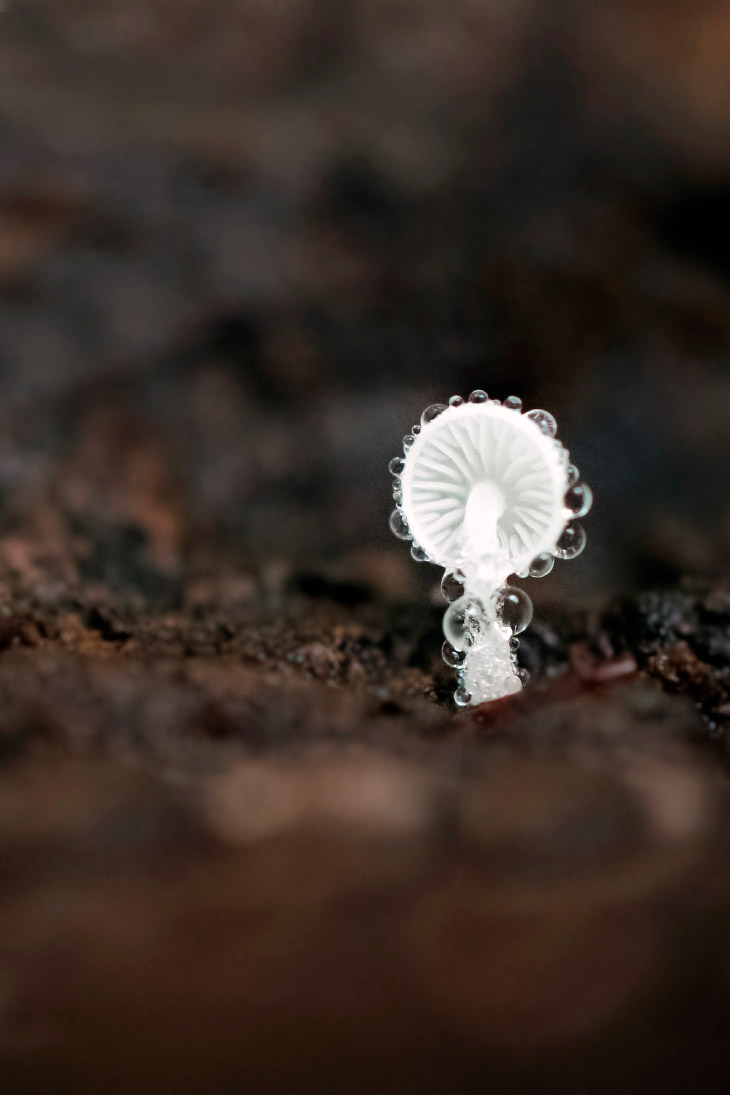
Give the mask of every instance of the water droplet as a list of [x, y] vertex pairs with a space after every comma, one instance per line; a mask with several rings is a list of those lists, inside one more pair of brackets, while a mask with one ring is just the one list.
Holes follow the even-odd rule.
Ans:
[[405, 516], [401, 510], [395, 509], [392, 513], [390, 519], [390, 527], [395, 536], [402, 540], [411, 540], [412, 536]]
[[525, 592], [517, 587], [506, 585], [496, 592], [496, 604], [498, 616], [502, 623], [509, 627], [514, 634], [520, 634], [529, 626], [533, 615], [533, 606], [530, 598]]
[[586, 542], [586, 534], [581, 524], [576, 522], [567, 525], [557, 542], [553, 553], [556, 557], [564, 560], [568, 560], [577, 557], [584, 549]]
[[418, 424], [414, 424], [416, 425], [412, 426], [411, 433], [415, 436], [420, 435], [422, 426]]
[[395, 477], [393, 481], [393, 491], [402, 490], [402, 482], [400, 477]]
[[593, 496], [591, 489], [585, 484], [577, 484], [570, 487], [565, 495], [564, 502], [566, 507], [574, 517], [581, 517], [586, 515], [592, 506]]
[[454, 700], [457, 706], [466, 706], [472, 701], [472, 695], [462, 684], [454, 693]]
[[389, 464], [389, 470], [392, 475], [396, 476], [400, 476], [405, 467], [405, 461], [403, 457], [397, 456], [392, 459]]
[[516, 396], [509, 396], [504, 401], [504, 406], [512, 410], [521, 411], [523, 404], [522, 399]]
[[413, 559], [419, 562], [428, 562], [428, 555], [424, 548], [419, 545], [413, 544], [411, 548], [411, 555]]
[[510, 649], [516, 653], [520, 646], [520, 639], [513, 635], [509, 641]]
[[464, 398], [458, 395], [455, 395], [449, 398], [449, 405], [452, 407], [457, 407], [464, 404]]
[[529, 574], [531, 577], [540, 578], [548, 575], [554, 569], [554, 556], [550, 553], [542, 553], [532, 560], [529, 569]]
[[502, 686], [506, 695], [512, 695], [518, 693], [522, 688], [522, 683], [519, 677], [513, 674], [511, 674], [504, 679]]
[[474, 645], [479, 639], [482, 632], [490, 626], [483, 603], [477, 598], [466, 595], [450, 605], [444, 616], [443, 623], [443, 629], [445, 637], [456, 650], [465, 650]]
[[569, 486], [572, 486], [577, 483], [580, 477], [580, 473], [577, 467], [570, 463], [567, 468], [567, 481]]
[[421, 422], [422, 426], [426, 426], [447, 409], [446, 404], [438, 403], [429, 406], [421, 415]]
[[464, 595], [464, 589], [465, 575], [459, 570], [450, 572], [445, 572], [441, 582], [441, 590], [447, 601], [454, 602]]
[[466, 652], [456, 650], [448, 640], [445, 640], [441, 650], [443, 661], [449, 666], [453, 668], [459, 668], [463, 666], [466, 660]]
[[530, 576], [529, 568], [522, 569], [515, 572], [517, 577], [524, 579]]
[[403, 439], [403, 447], [406, 452], [411, 448], [415, 441], [415, 437], [411, 434], [406, 434]]
[[398, 490], [393, 490], [393, 499], [397, 507], [401, 507], [403, 498], [402, 491]]
[[527, 416], [536, 424], [543, 434], [550, 437], [554, 437], [557, 431], [557, 423], [553, 415], [546, 411], [541, 409], [535, 409], [528, 412]]
[[488, 397], [486, 391], [479, 389], [472, 391], [469, 397], [469, 402], [474, 403], [483, 403], [487, 401]]
[[526, 668], [520, 667], [517, 671], [517, 675], [521, 681], [523, 686], [529, 682], [531, 674]]

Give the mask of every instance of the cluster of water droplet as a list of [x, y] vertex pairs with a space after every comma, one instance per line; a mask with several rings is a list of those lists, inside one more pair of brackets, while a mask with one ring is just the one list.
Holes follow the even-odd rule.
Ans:
[[478, 582], [470, 583], [462, 570], [445, 572], [441, 586], [444, 596], [451, 602], [445, 614], [443, 624], [445, 638], [441, 654], [446, 664], [458, 670], [458, 687], [454, 696], [458, 706], [494, 699], [520, 691], [526, 675], [517, 665], [516, 657], [519, 641], [516, 637], [530, 624], [533, 612], [531, 599], [522, 589], [506, 585], [494, 591]]
[[[441, 584], [442, 593], [450, 603], [444, 617], [442, 656], [447, 665], [457, 670], [458, 685], [455, 695], [456, 705], [463, 706], [519, 692], [530, 674], [517, 665], [518, 636], [532, 621], [533, 609], [531, 598], [518, 587], [503, 585], [496, 590], [458, 569], [445, 571]], [[570, 560], [581, 554], [586, 544], [586, 534], [579, 520], [589, 512], [593, 499], [591, 488], [580, 481], [580, 473], [574, 464], [567, 464], [567, 487], [564, 499], [565, 525], [553, 549], [536, 556], [526, 569], [517, 572], [519, 577], [545, 577], [553, 570], [555, 559]], [[400, 477], [405, 467], [405, 455], [390, 460], [395, 507], [390, 518], [390, 530], [400, 539], [411, 542], [411, 556], [418, 561], [430, 561], [424, 548], [415, 543], [402, 507], [403, 498]], [[420, 422], [403, 438], [403, 449], [406, 456], [423, 428], [451, 407], [461, 406], [466, 401], [456, 394], [445, 404], [433, 404], [422, 413]], [[557, 424], [553, 415], [543, 409], [534, 409], [525, 414], [545, 436], [556, 439]], [[477, 389], [470, 394], [468, 402], [501, 404], [499, 400], [490, 400], [485, 390]], [[523, 404], [519, 396], [508, 396], [501, 405], [521, 415]], [[567, 463], [567, 453], [556, 440]]]
[[[396, 507], [390, 515], [390, 528], [394, 535], [403, 541], [414, 541], [406, 517], [401, 508], [403, 500], [400, 477], [405, 467], [405, 457], [397, 456], [390, 461], [389, 468], [390, 472], [393, 477], [393, 498]], [[422, 424], [416, 424], [403, 439], [403, 449], [406, 454], [413, 445], [422, 428]], [[411, 554], [416, 561], [423, 562], [430, 561], [427, 552], [417, 544], [412, 543]], [[426, 411], [422, 417], [422, 423], [432, 419], [426, 417]]]

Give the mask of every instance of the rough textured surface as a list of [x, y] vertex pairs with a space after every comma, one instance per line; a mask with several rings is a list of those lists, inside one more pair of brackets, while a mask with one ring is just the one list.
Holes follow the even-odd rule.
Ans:
[[533, 668], [533, 684], [521, 697], [454, 714], [446, 668], [436, 664], [439, 609], [423, 610], [310, 580], [285, 583], [286, 623], [250, 623], [258, 597], [239, 612], [198, 603], [195, 611], [174, 613], [9, 598], [3, 609], [0, 685], [2, 781], [0, 800], [0, 1058], [10, 1091], [90, 1090], [198, 1092], [245, 1084], [264, 1091], [481, 1090], [486, 1081], [517, 1092], [552, 1083], [574, 1090], [641, 1091], [649, 1073], [670, 1090], [709, 1089], [717, 1059], [724, 1059], [730, 964], [722, 958], [730, 896], [724, 755], [702, 745], [723, 736], [729, 715], [727, 665], [718, 652], [729, 631], [723, 595], [655, 594], [624, 602], [599, 615], [554, 616], [523, 638], [521, 658]]
[[[724, 2], [335, 0], [9, 0], [0, 16], [0, 1086], [11, 1093], [404, 1092], [726, 1090], [730, 986], [727, 762], [730, 701], [730, 504], [723, 477], [730, 462], [730, 237], [730, 18]], [[518, 655], [533, 677], [523, 696], [455, 713], [452, 676], [438, 658], [442, 609], [432, 568], [418, 567], [388, 533], [388, 461], [426, 404], [477, 387], [555, 411], [562, 437], [597, 494], [586, 554], [530, 587], [537, 612]]]

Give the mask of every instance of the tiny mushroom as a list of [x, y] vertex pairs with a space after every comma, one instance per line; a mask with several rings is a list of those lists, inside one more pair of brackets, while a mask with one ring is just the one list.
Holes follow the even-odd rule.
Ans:
[[516, 665], [517, 635], [530, 624], [533, 605], [524, 591], [506, 583], [510, 575], [542, 577], [552, 572], [555, 558], [572, 559], [583, 551], [586, 538], [578, 519], [589, 511], [593, 497], [556, 436], [556, 420], [545, 410], [522, 411], [522, 400], [511, 395], [502, 404], [478, 389], [466, 401], [460, 397], [428, 407], [404, 440], [404, 455], [390, 461], [396, 507], [390, 518], [390, 528], [398, 538], [410, 541], [412, 558], [444, 567], [442, 590], [449, 603], [444, 619], [443, 659], [458, 672], [458, 686], [454, 696], [458, 705], [476, 704], [519, 692], [528, 675]]

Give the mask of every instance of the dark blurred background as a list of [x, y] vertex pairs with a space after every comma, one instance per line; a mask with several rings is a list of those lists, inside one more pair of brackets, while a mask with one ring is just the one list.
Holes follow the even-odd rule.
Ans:
[[[730, 984], [727, 765], [730, 710], [730, 3], [722, 0], [7, 0], [0, 11], [0, 1087], [10, 1095], [239, 1095], [377, 1095], [565, 1092], [617, 1095], [727, 1091]], [[389, 535], [390, 459], [427, 404], [478, 387], [548, 409], [596, 498], [584, 555], [529, 588], [539, 608], [518, 652], [533, 679], [521, 697], [456, 713], [453, 674], [439, 661], [441, 600], [427, 595], [439, 578]]]
[[401, 588], [428, 581], [389, 534], [389, 458], [427, 403], [482, 386], [499, 399], [513, 392], [557, 415], [561, 438], [597, 494], [587, 551], [578, 564], [558, 567], [540, 595], [594, 594], [673, 582], [681, 573], [716, 573], [728, 556], [730, 513], [725, 479], [730, 463], [730, 10], [724, 0], [618, 0], [590, 3], [560, 0], [11, 0], [0, 23], [0, 553], [42, 595], [56, 596], [61, 584], [97, 577], [111, 588], [139, 584], [141, 567], [161, 601], [180, 602], [182, 573], [226, 558], [234, 568], [281, 564]]

